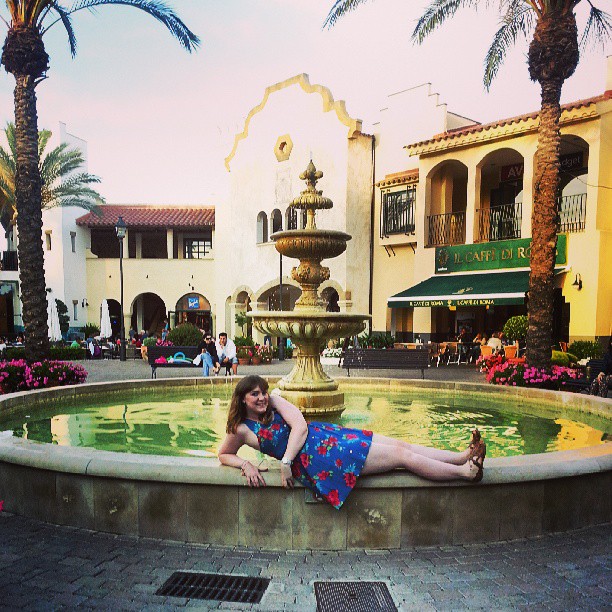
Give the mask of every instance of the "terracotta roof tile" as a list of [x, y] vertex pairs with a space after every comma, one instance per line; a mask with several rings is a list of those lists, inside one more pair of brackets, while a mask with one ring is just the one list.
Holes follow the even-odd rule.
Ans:
[[[467, 134], [470, 134], [525, 121], [535, 119], [540, 115], [538, 110], [533, 112], [500, 120], [486, 124], [481, 124], [460, 128], [452, 129], [437, 135], [430, 139], [412, 144], [406, 147], [411, 148], [444, 140], [451, 140]], [[612, 99], [612, 91], [607, 91], [603, 94], [590, 98], [575, 101], [561, 106], [561, 111], [568, 111], [588, 106], [605, 100]]]
[[101, 209], [102, 213], [100, 217], [93, 213], [89, 213], [77, 219], [77, 225], [93, 228], [111, 228], [115, 226], [119, 216], [123, 218], [128, 227], [151, 228], [188, 228], [208, 226], [215, 226], [215, 207], [192, 206], [132, 205], [102, 205]]
[[417, 167], [416, 168], [386, 175], [383, 179], [375, 185], [379, 187], [383, 187], [404, 184], [418, 181], [419, 175], [419, 171]]

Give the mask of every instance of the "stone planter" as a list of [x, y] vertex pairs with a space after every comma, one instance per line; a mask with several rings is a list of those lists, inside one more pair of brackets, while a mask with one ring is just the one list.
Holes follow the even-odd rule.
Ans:
[[239, 365], [249, 365], [250, 361], [250, 357], [238, 357], [238, 361]]

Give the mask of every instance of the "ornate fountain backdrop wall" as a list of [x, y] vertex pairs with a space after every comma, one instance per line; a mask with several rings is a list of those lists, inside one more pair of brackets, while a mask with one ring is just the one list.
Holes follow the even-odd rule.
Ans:
[[277, 232], [271, 236], [277, 251], [284, 256], [299, 259], [300, 264], [292, 269], [292, 278], [301, 286], [302, 294], [296, 302], [294, 311], [257, 311], [249, 314], [256, 329], [265, 334], [275, 337], [289, 337], [298, 348], [295, 366], [290, 373], [278, 382], [281, 395], [296, 405], [308, 415], [339, 413], [344, 409], [344, 394], [338, 390], [339, 385], [323, 371], [320, 360], [320, 352], [329, 339], [353, 336], [363, 331], [370, 315], [326, 312], [325, 305], [318, 292], [318, 286], [330, 278], [330, 269], [321, 264], [322, 260], [338, 257], [346, 250], [346, 243], [351, 239], [350, 235], [340, 231], [317, 229], [316, 224], [316, 210], [333, 208], [333, 202], [316, 189], [316, 183], [323, 175], [322, 171], [317, 171], [311, 159], [306, 170], [299, 177], [306, 182], [306, 189], [289, 204], [292, 208], [306, 211], [306, 224], [304, 228]]

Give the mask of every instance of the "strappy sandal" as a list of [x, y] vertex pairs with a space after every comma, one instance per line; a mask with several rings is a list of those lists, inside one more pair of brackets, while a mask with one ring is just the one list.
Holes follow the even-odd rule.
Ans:
[[486, 446], [485, 441], [479, 440], [474, 449], [474, 451], [469, 460], [474, 465], [478, 468], [477, 473], [472, 480], [472, 482], [477, 483], [481, 481], [483, 477], [483, 470], [484, 460], [486, 456]]
[[472, 439], [469, 445], [470, 455], [471, 456], [472, 456], [478, 444], [480, 443], [481, 439], [481, 435], [478, 429], [476, 428], [472, 430]]

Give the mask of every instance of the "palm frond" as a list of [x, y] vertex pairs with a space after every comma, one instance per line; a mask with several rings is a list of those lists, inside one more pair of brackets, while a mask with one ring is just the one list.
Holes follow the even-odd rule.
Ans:
[[[425, 11], [418, 21], [412, 34], [412, 39], [419, 44], [433, 31], [454, 15], [459, 8], [466, 8], [471, 7], [478, 8], [479, 0], [433, 0], [427, 7]], [[481, 4], [489, 5], [489, 0], [485, 0]]]
[[122, 5], [134, 7], [145, 12], [153, 17], [163, 24], [187, 51], [192, 52], [199, 46], [200, 40], [184, 23], [168, 5], [162, 0], [77, 0], [73, 5], [66, 13], [68, 15], [83, 9], [91, 10], [98, 6], [109, 5]]
[[367, 1], [368, 0], [335, 0], [334, 4], [328, 14], [323, 24], [323, 28], [330, 28], [334, 26], [338, 20], [346, 14], [356, 9], [358, 6]]
[[530, 5], [525, 4], [524, 0], [511, 0], [501, 23], [501, 26], [495, 34], [486, 56], [485, 61], [484, 84], [488, 91], [492, 82], [503, 62], [507, 52], [516, 42], [520, 35], [527, 37], [534, 27], [534, 12]]
[[[43, 129], [43, 130], [39, 131], [38, 138], [38, 149], [39, 159], [42, 158], [48, 142], [52, 135], [52, 131]], [[13, 128], [14, 130], [14, 125]]]
[[77, 45], [76, 36], [72, 24], [69, 11], [63, 7], [55, 0], [50, 0], [49, 4], [49, 8], [51, 8], [59, 15], [59, 19], [55, 21], [48, 26], [41, 30], [41, 34], [44, 34], [55, 22], [56, 24], [58, 20], [61, 21], [67, 33], [72, 58], [76, 57]]
[[580, 48], [585, 49], [590, 46], [594, 46], [599, 43], [603, 45], [608, 40], [612, 37], [612, 17], [607, 13], [597, 8], [591, 4], [589, 15], [583, 34], [580, 41]]

